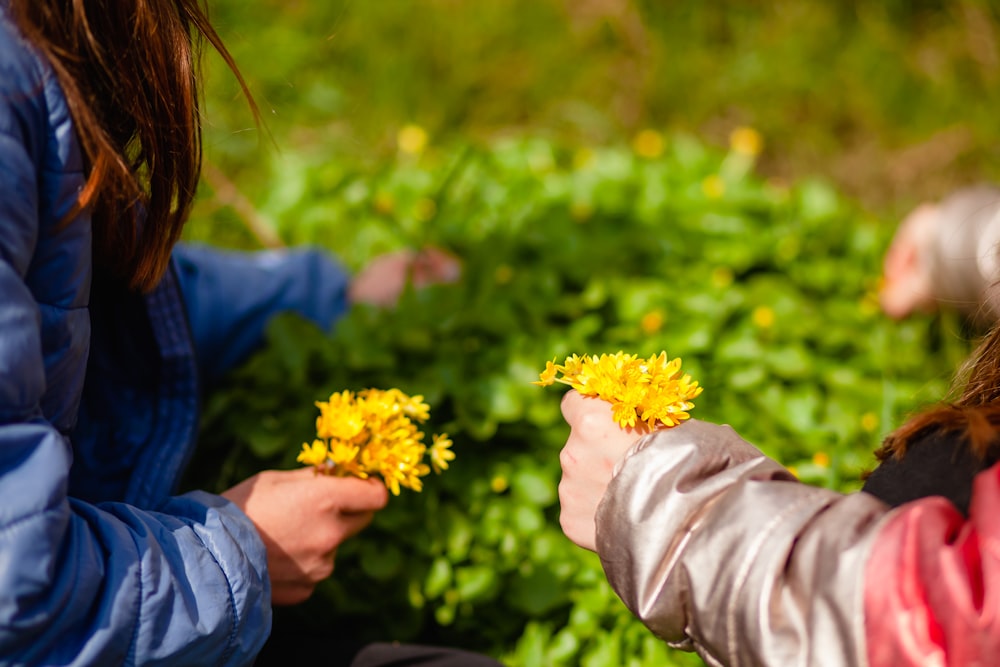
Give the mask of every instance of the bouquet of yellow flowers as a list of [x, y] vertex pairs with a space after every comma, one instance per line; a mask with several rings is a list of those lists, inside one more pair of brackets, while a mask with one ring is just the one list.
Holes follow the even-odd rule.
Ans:
[[[429, 407], [420, 395], [410, 396], [397, 389], [366, 389], [358, 392], [345, 391], [332, 394], [328, 401], [316, 402], [320, 414], [316, 421], [317, 436], [311, 444], [304, 443], [297, 460], [304, 464], [314, 466], [318, 472], [338, 476], [354, 476], [364, 479], [372, 475], [380, 475], [387, 488], [395, 495], [399, 495], [401, 486], [417, 491], [422, 489], [422, 477], [428, 474], [432, 467], [437, 474], [448, 468], [448, 462], [456, 457], [450, 449], [452, 443], [446, 434], [435, 435], [429, 447], [422, 442], [424, 435], [416, 425], [429, 419]], [[431, 466], [423, 462], [425, 454], [429, 454]]]
[[641, 424], [650, 430], [672, 427], [689, 418], [689, 412], [695, 405], [690, 401], [702, 393], [702, 387], [687, 374], [681, 374], [679, 357], [670, 361], [665, 352], [646, 358], [620, 352], [614, 355], [570, 356], [560, 365], [550, 360], [535, 385], [547, 386], [557, 382], [568, 385], [585, 396], [595, 396], [611, 403], [614, 420], [625, 429]]

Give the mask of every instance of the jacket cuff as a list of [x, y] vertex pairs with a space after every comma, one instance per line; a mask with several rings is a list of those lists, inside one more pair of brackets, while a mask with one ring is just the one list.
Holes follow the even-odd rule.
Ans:
[[226, 664], [240, 665], [252, 662], [270, 634], [272, 619], [271, 591], [266, 548], [255, 526], [248, 516], [233, 503], [223, 497], [203, 491], [192, 491], [174, 498], [170, 502], [193, 502], [208, 508], [204, 520], [193, 526], [195, 532], [212, 554], [229, 583], [234, 616], [229, 659]]

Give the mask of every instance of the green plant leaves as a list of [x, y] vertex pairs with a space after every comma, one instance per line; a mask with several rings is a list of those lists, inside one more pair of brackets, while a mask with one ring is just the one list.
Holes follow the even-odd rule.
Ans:
[[[359, 267], [375, 253], [419, 240], [450, 249], [464, 261], [459, 283], [406, 292], [395, 309], [355, 307], [329, 335], [290, 315], [273, 320], [265, 347], [206, 399], [202, 441], [189, 483], [218, 491], [265, 467], [292, 467], [300, 444], [312, 434], [316, 402], [342, 389], [391, 388], [425, 396], [432, 409], [427, 431], [449, 433], [457, 458], [443, 475], [426, 477], [424, 491], [393, 498], [365, 532], [340, 548], [335, 576], [318, 590], [302, 627], [337, 628], [353, 637], [461, 645], [502, 656], [512, 665], [622, 665], [697, 664], [657, 642], [624, 608], [608, 586], [595, 556], [572, 545], [558, 530], [559, 451], [569, 432], [560, 414], [561, 391], [532, 385], [548, 359], [623, 351], [647, 356], [665, 350], [705, 387], [692, 415], [733, 425], [743, 436], [794, 469], [803, 480], [847, 491], [856, 489], [862, 470], [874, 464], [871, 451], [902, 415], [942, 395], [953, 370], [969, 347], [948, 317], [895, 323], [880, 316], [872, 294], [890, 229], [874, 224], [822, 182], [776, 188], [690, 137], [667, 138], [661, 157], [640, 159], [626, 147], [594, 147], [583, 162], [541, 138], [509, 139], [491, 146], [461, 147], [419, 160], [391, 159], [366, 171], [307, 164], [279, 174], [269, 205], [276, 219], [311, 221], [288, 232], [294, 240], [319, 243]], [[712, 195], [704, 179], [724, 172], [725, 189]], [[415, 210], [426, 201], [436, 202], [433, 216], [418, 218]]]

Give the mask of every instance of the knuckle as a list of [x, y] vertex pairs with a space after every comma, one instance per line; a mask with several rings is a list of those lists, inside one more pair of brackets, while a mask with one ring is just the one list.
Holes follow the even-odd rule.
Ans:
[[580, 429], [587, 432], [591, 432], [607, 428], [610, 415], [606, 415], [593, 410], [586, 410], [577, 416], [576, 423]]
[[334, 559], [330, 558], [328, 559], [323, 559], [314, 571], [312, 579], [313, 584], [318, 583], [330, 577], [335, 569]]
[[559, 454], [559, 460], [561, 467], [565, 470], [574, 466], [578, 460], [568, 444], [562, 448]]

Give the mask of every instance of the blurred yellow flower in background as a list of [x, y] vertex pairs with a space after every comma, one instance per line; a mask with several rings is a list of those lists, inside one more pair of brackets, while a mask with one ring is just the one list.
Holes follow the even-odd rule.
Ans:
[[501, 494], [509, 488], [509, 481], [504, 475], [497, 475], [492, 478], [490, 484], [491, 489], [494, 493]]
[[772, 327], [775, 322], [775, 313], [769, 306], [758, 306], [752, 311], [751, 318], [754, 324], [761, 329], [767, 329]]
[[653, 334], [658, 332], [662, 329], [665, 319], [664, 312], [658, 308], [645, 314], [640, 321], [640, 327], [645, 334]]
[[831, 463], [830, 455], [825, 452], [820, 451], [815, 453], [812, 458], [812, 462], [816, 465], [823, 468], [828, 468]]
[[725, 183], [719, 175], [711, 175], [702, 180], [701, 187], [704, 194], [711, 199], [719, 199], [724, 195], [726, 190]]
[[572, 157], [572, 164], [574, 169], [582, 169], [588, 166], [593, 162], [595, 155], [593, 150], [588, 147], [580, 147], [575, 150]]
[[730, 149], [735, 153], [751, 157], [755, 157], [760, 154], [763, 148], [763, 139], [760, 133], [752, 127], [738, 127], [731, 132], [729, 137]]
[[662, 155], [664, 148], [664, 140], [661, 133], [651, 129], [644, 129], [636, 134], [632, 141], [632, 147], [634, 151], [638, 156], [649, 159], [655, 159]]
[[861, 418], [861, 425], [862, 429], [869, 433], [873, 432], [878, 428], [879, 422], [878, 416], [872, 412], [865, 412]]
[[401, 152], [412, 155], [420, 155], [425, 149], [429, 141], [429, 137], [427, 131], [419, 125], [413, 124], [407, 124], [401, 128], [397, 134], [397, 146]]

